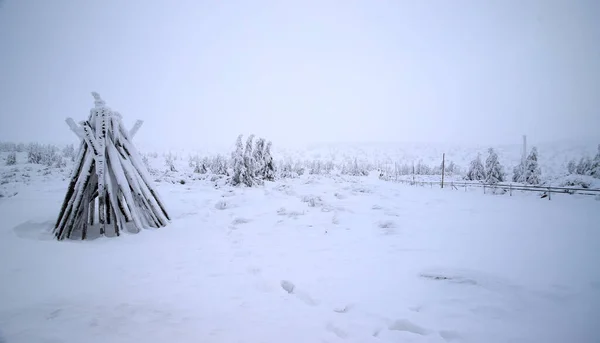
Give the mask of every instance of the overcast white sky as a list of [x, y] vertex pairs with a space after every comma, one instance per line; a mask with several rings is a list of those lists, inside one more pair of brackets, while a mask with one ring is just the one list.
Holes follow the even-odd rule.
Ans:
[[3, 0], [0, 11], [0, 140], [59, 142], [76, 140], [63, 120], [70, 115], [78, 121], [86, 118], [93, 103], [90, 91], [98, 91], [110, 107], [121, 112], [129, 126], [138, 118], [146, 121], [135, 140], [170, 146], [196, 145], [233, 142], [239, 133], [261, 135], [281, 144], [322, 141], [424, 141], [490, 144], [518, 142], [524, 132], [533, 140], [551, 140], [585, 136], [600, 137], [600, 1], [426, 0], [282, 0], [278, 1], [122, 0]]

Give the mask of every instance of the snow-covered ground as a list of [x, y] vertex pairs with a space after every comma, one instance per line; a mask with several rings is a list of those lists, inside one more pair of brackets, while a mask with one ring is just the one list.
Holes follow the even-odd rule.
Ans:
[[382, 181], [374, 177], [304, 177], [271, 183], [255, 188], [232, 188], [217, 181], [189, 180], [183, 184], [160, 182], [156, 184], [174, 219], [168, 227], [132, 235], [81, 242], [56, 242], [49, 234], [67, 187], [66, 172], [49, 172], [29, 166], [32, 176], [27, 185], [20, 182], [15, 196], [0, 199], [0, 342], [14, 343], [29, 342], [380, 342], [599, 342], [597, 323], [600, 316], [600, 201], [580, 195], [555, 195], [550, 202], [531, 193], [508, 196], [485, 195], [476, 189], [467, 192], [416, 187]]

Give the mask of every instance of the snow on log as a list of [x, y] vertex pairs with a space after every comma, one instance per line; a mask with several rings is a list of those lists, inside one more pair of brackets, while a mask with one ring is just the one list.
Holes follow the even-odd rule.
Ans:
[[93, 92], [94, 104], [87, 121], [80, 122], [79, 127], [71, 117], [66, 120], [70, 128], [81, 140], [81, 144], [64, 201], [53, 231], [58, 240], [78, 238], [83, 239], [101, 236], [117, 236], [125, 232], [138, 232], [146, 228], [158, 228], [168, 225], [170, 218], [159, 196], [137, 151], [131, 141], [143, 122], [138, 120], [130, 131], [126, 130], [122, 122], [122, 116], [108, 108], [98, 93]]
[[143, 124], [143, 121], [141, 120], [137, 120], [132, 128], [129, 132], [129, 138], [132, 139]]
[[81, 139], [83, 140], [84, 138], [84, 133], [82, 128], [78, 126], [72, 118], [67, 118], [66, 121], [69, 126], [74, 133]]

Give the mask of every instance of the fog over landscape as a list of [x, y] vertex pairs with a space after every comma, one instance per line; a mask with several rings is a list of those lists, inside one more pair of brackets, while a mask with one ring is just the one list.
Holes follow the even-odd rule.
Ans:
[[0, 138], [13, 141], [74, 142], [63, 121], [66, 116], [82, 121], [88, 113], [91, 91], [97, 91], [132, 124], [138, 118], [146, 122], [137, 139], [141, 143], [175, 147], [232, 144], [238, 133], [264, 135], [281, 145], [320, 142], [424, 142], [482, 144], [486, 145], [518, 143], [523, 133], [540, 142], [583, 137], [598, 138], [600, 98], [600, 29], [596, 20], [600, 7], [596, 1], [452, 1], [247, 1], [225, 2], [185, 1], [5, 1], [0, 9], [0, 73], [3, 81], [0, 86]]
[[430, 0], [243, 0], [224, 1], [192, 0], [0, 0], [0, 343], [215, 343], [219, 342], [354, 343], [599, 343], [600, 305], [600, 1], [585, 0]]

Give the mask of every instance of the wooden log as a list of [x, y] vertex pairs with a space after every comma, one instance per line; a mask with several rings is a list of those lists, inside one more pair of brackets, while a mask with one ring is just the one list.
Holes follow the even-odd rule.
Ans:
[[142, 162], [139, 157], [139, 154], [133, 145], [129, 141], [125, 140], [123, 142], [123, 147], [124, 151], [128, 156], [133, 166], [139, 173], [141, 178], [150, 191], [151, 197], [156, 203], [156, 204], [160, 210], [159, 213], [162, 218], [163, 226], [166, 226], [170, 220], [168, 213], [162, 200], [152, 185], [150, 178]]
[[58, 239], [61, 240], [64, 238], [64, 230], [68, 225], [72, 216], [73, 216], [74, 208], [78, 207], [77, 200], [81, 198], [84, 189], [87, 184], [91, 174], [94, 168], [94, 161], [93, 157], [89, 154], [85, 155], [85, 160], [81, 168], [81, 172], [78, 176], [73, 192], [69, 197], [69, 201], [59, 224], [56, 228], [55, 234]]
[[[128, 184], [127, 179], [123, 170], [121, 163], [112, 163], [111, 166], [120, 189], [122, 190], [125, 200], [125, 205], [129, 207], [129, 211], [135, 225], [138, 230], [142, 230], [143, 226], [139, 217], [137, 211], [134, 206], [135, 202], [132, 194], [130, 189], [127, 185], [132, 186]], [[109, 158], [113, 161], [119, 161], [118, 155], [114, 146], [110, 145], [107, 151]]]
[[59, 216], [55, 224], [54, 230], [56, 230], [63, 219], [65, 215], [67, 207], [75, 190], [75, 187], [77, 183], [78, 177], [81, 172], [84, 158], [85, 154], [87, 151], [87, 147], [83, 145], [83, 149], [80, 149], [79, 157], [76, 161], [68, 188], [67, 192], [63, 201], [60, 212], [59, 211]]
[[138, 172], [133, 167], [128, 159], [121, 159], [120, 161], [130, 186], [132, 188], [132, 192], [138, 208], [144, 209], [143, 214], [144, 224], [147, 226], [158, 227], [162, 226], [159, 219], [155, 213], [157, 208], [148, 199], [151, 195], [149, 191], [145, 187], [145, 185], [141, 179]]
[[98, 200], [99, 206], [99, 222], [101, 235], [104, 235], [106, 230], [106, 217], [108, 212], [106, 207], [107, 205], [105, 189], [105, 173], [106, 163], [105, 158], [106, 148], [107, 118], [109, 114], [109, 110], [105, 107], [102, 107], [96, 110], [96, 138], [98, 145], [98, 154], [96, 158], [96, 170], [98, 177], [98, 188], [99, 196]]
[[[119, 228], [122, 222], [123, 215], [121, 207], [119, 203], [117, 195], [119, 188], [112, 168], [108, 168], [106, 176], [107, 176], [107, 194], [109, 201], [109, 216], [112, 217], [112, 223], [114, 227], [114, 231], [116, 236], [120, 235]], [[110, 156], [107, 156], [107, 165], [111, 166], [113, 162], [110, 158]]]
[[90, 181], [90, 185], [92, 185], [92, 187], [90, 187], [90, 192], [88, 210], [89, 214], [88, 215], [88, 224], [90, 225], [94, 225], [95, 223], [96, 201], [97, 195], [98, 197], [97, 184], [97, 176], [94, 172], [90, 177], [91, 177]]
[[84, 132], [82, 128], [78, 126], [72, 118], [68, 118], [67, 117], [66, 122], [70, 128], [79, 138], [83, 140], [85, 136]]
[[168, 220], [162, 212], [164, 211], [154, 196], [148, 184], [144, 182], [144, 178], [140, 170], [133, 165], [134, 158], [123, 145], [119, 145], [123, 151], [121, 161], [122, 166], [128, 178], [130, 185], [134, 191], [139, 197], [144, 206], [150, 211], [149, 218], [155, 224], [154, 227], [159, 227], [167, 225]]
[[143, 121], [141, 120], [137, 120], [132, 128], [129, 132], [128, 138], [131, 139], [132, 139], [141, 127], [143, 125]]
[[98, 145], [97, 139], [95, 138], [94, 131], [89, 122], [84, 122], [82, 127], [84, 134], [84, 139], [94, 156], [95, 157], [99, 156], [99, 151], [100, 149]]
[[83, 183], [81, 187], [81, 191], [77, 192], [73, 204], [73, 210], [69, 219], [66, 224], [67, 230], [66, 237], [69, 238], [71, 237], [72, 233], [77, 226], [81, 220], [81, 217], [84, 210], [83, 207], [86, 203], [89, 203], [89, 199], [83, 199], [87, 192], [89, 194], [88, 188], [92, 186], [90, 182], [93, 175], [94, 163], [92, 162], [90, 167], [89, 172], [84, 175]]

